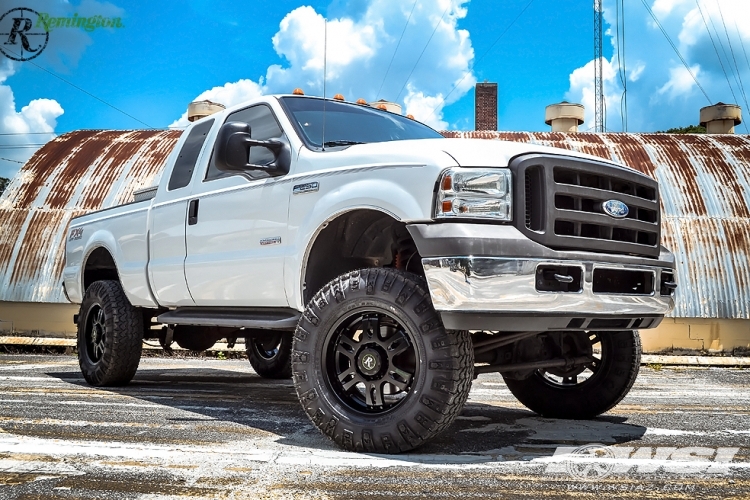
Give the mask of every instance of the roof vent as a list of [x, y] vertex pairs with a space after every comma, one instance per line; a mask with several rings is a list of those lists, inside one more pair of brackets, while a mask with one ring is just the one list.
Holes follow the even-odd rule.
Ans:
[[584, 123], [584, 105], [564, 101], [560, 103], [550, 105], [545, 108], [545, 123], [552, 126], [552, 132], [578, 132], [578, 126]]
[[207, 100], [202, 101], [194, 101], [189, 104], [187, 115], [188, 121], [192, 122], [221, 111], [225, 109], [224, 105]]
[[733, 104], [727, 104], [720, 102], [714, 105], [700, 108], [700, 125], [705, 126], [708, 134], [735, 134], [734, 128], [742, 122], [740, 106]]
[[381, 99], [375, 102], [368, 103], [373, 107], [380, 109], [384, 109], [392, 113], [398, 114], [402, 114], [402, 108], [399, 104]]

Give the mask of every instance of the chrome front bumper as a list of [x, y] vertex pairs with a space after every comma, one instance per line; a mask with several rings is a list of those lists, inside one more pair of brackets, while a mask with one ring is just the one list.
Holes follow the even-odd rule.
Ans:
[[[602, 268], [643, 271], [653, 273], [655, 283], [661, 283], [661, 272], [674, 272], [670, 268], [580, 260], [560, 260], [465, 256], [457, 257], [424, 258], [422, 261], [434, 307], [440, 313], [447, 329], [481, 329], [504, 330], [592, 329], [600, 327], [610, 329], [653, 328], [674, 306], [673, 295], [661, 295], [658, 287], [649, 295], [610, 294], [593, 293], [593, 269]], [[581, 292], [552, 292], [538, 291], [535, 283], [537, 268], [541, 266], [580, 266], [583, 271]]]

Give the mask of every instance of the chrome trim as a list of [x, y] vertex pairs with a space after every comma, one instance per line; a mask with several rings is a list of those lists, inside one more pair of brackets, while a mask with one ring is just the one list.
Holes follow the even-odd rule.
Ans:
[[[584, 315], [665, 315], [674, 307], [673, 296], [662, 296], [656, 292], [651, 295], [630, 295], [594, 294], [592, 290], [593, 269], [598, 268], [611, 268], [655, 272], [655, 286], [657, 291], [662, 271], [674, 272], [660, 267], [642, 266], [574, 260], [531, 259], [462, 256], [458, 257], [426, 258], [422, 260], [433, 304], [436, 310], [445, 312], [510, 313], [526, 316], [549, 314], [577, 316]], [[582, 293], [563, 293], [538, 292], [535, 287], [536, 268], [540, 265], [580, 266], [584, 268]]]

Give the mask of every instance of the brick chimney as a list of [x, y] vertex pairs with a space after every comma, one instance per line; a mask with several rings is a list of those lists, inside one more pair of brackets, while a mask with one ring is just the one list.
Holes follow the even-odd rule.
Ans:
[[489, 83], [485, 81], [484, 83], [477, 83], [475, 87], [475, 130], [497, 130], [497, 112], [498, 108], [497, 93], [497, 83]]

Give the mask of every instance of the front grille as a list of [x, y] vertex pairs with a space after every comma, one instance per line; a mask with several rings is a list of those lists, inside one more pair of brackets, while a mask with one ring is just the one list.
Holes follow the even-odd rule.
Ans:
[[[511, 164], [517, 179], [516, 192], [520, 194], [516, 209], [526, 215], [517, 225], [529, 238], [551, 248], [627, 254], [655, 257], [659, 256], [660, 230], [660, 213], [657, 182], [639, 173], [603, 162], [552, 155], [532, 154], [516, 158]], [[609, 200], [625, 203], [629, 211], [623, 218], [617, 218], [608, 214], [604, 207]]]

